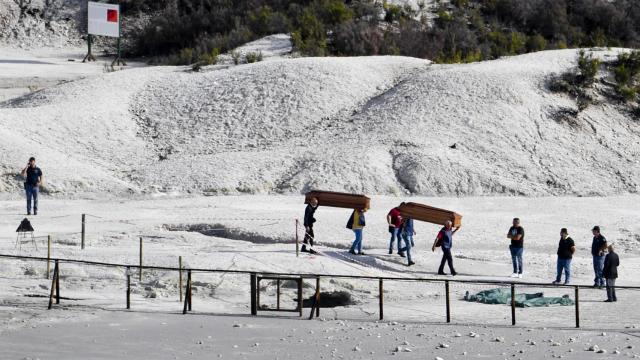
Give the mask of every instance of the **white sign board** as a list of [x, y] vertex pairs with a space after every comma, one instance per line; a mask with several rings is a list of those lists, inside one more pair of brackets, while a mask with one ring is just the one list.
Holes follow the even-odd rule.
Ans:
[[114, 37], [120, 37], [120, 8], [118, 4], [109, 4], [92, 2], [88, 2], [88, 34]]

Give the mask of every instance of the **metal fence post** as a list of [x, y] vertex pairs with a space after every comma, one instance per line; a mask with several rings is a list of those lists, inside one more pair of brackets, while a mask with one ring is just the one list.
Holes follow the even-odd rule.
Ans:
[[[56, 259], [55, 263], [54, 268], [53, 278], [50, 291], [49, 303], [48, 304], [48, 309], [51, 309], [52, 307], [54, 294], [56, 290], [57, 286], [57, 280], [59, 268], [58, 267], [58, 262]], [[58, 302], [59, 304], [59, 299]]]
[[381, 277], [379, 280], [379, 319], [382, 320], [383, 320], [384, 316], [383, 303], [384, 303], [383, 290], [383, 280]]
[[257, 299], [256, 295], [257, 283], [257, 277], [256, 273], [251, 273], [250, 276], [250, 286], [251, 308], [251, 315], [257, 315]]
[[319, 317], [320, 315], [320, 279], [319, 275], [316, 279], [316, 291], [315, 295], [316, 317]]
[[575, 316], [576, 328], [580, 328], [580, 319], [579, 300], [579, 286], [575, 286]]
[[130, 302], [131, 282], [130, 280], [131, 276], [131, 272], [130, 267], [127, 267], [126, 272], [127, 283], [126, 302], [126, 308], [129, 309], [130, 309]]
[[515, 296], [515, 284], [513, 283], [511, 283], [511, 311], [512, 325], [516, 325], [516, 310], [515, 303], [516, 305]]
[[449, 323], [451, 322], [450, 309], [450, 285], [448, 280], [446, 280], [445, 283], [445, 288], [446, 308], [446, 322]]
[[49, 279], [50, 277], [50, 267], [51, 249], [51, 235], [48, 235], [48, 240], [47, 257], [47, 261], [46, 278]]

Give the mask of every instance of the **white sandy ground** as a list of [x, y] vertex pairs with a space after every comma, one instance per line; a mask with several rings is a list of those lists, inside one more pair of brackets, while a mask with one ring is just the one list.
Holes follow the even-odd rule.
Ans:
[[[0, 191], [16, 194], [20, 189], [15, 174], [29, 154], [37, 157], [45, 170], [48, 192], [77, 197], [175, 192], [196, 194], [299, 193], [314, 188], [383, 194], [458, 195], [606, 195], [636, 193], [640, 187], [638, 160], [640, 124], [608, 103], [593, 105], [579, 115], [577, 127], [555, 121], [552, 115], [560, 109], [577, 107], [571, 98], [545, 90], [545, 79], [552, 74], [568, 70], [575, 65], [576, 50], [541, 52], [486, 62], [463, 65], [431, 65], [428, 61], [399, 57], [324, 58], [279, 58], [238, 66], [218, 65], [195, 74], [182, 67], [159, 67], [119, 71], [58, 85], [0, 105]], [[597, 56], [611, 59], [619, 50], [593, 52]]]
[[[244, 317], [249, 313], [249, 275], [216, 275], [193, 273], [195, 316], [181, 317], [182, 304], [178, 302], [178, 274], [164, 271], [145, 271], [142, 283], [133, 275], [132, 315], [122, 312], [125, 304], [125, 270], [68, 264], [61, 264], [61, 305], [50, 311], [45, 310], [51, 280], [45, 279], [45, 263], [0, 259], [0, 335], [10, 349], [6, 358], [50, 358], [42, 352], [50, 350], [53, 333], [63, 337], [52, 358], [95, 357], [113, 358], [129, 354], [154, 354], [148, 358], [209, 358], [220, 353], [223, 357], [244, 358], [330, 357], [335, 347], [337, 357], [376, 358], [389, 355], [396, 346], [411, 348], [412, 352], [398, 354], [410, 358], [426, 356], [452, 358], [495, 356], [522, 358], [561, 355], [567, 358], [604, 357], [584, 350], [593, 343], [611, 352], [618, 348], [622, 356], [638, 354], [637, 348], [640, 314], [636, 307], [639, 291], [618, 291], [619, 303], [604, 305], [604, 290], [581, 290], [581, 331], [574, 331], [574, 307], [556, 307], [517, 309], [518, 328], [510, 329], [510, 307], [462, 302], [465, 291], [476, 292], [493, 286], [451, 284], [453, 326], [434, 326], [444, 322], [444, 285], [440, 283], [385, 282], [385, 321], [399, 321], [399, 325], [377, 324], [377, 282], [339, 279], [322, 279], [322, 291], [345, 290], [350, 292], [357, 304], [321, 311], [327, 322], [279, 319], [256, 319]], [[9, 200], [0, 203], [0, 253], [45, 256], [44, 235], [53, 234], [53, 257], [136, 264], [138, 260], [139, 235], [144, 239], [144, 264], [177, 267], [179, 256], [183, 256], [186, 267], [283, 272], [453, 279], [434, 275], [440, 256], [427, 248], [439, 227], [418, 222], [414, 266], [409, 269], [398, 255], [387, 255], [386, 211], [402, 199], [393, 197], [373, 197], [364, 239], [367, 256], [353, 257], [345, 253], [353, 235], [344, 227], [349, 210], [321, 208], [317, 211], [316, 235], [325, 256], [294, 255], [294, 219], [303, 215], [302, 196], [161, 197], [155, 199], [103, 200], [71, 200], [41, 199], [40, 215], [30, 217], [38, 237], [38, 251], [26, 244], [21, 251], [15, 250], [13, 232], [24, 215], [24, 202]], [[455, 268], [461, 273], [454, 279], [507, 280], [511, 270], [505, 235], [513, 215], [521, 216], [526, 233], [524, 281], [549, 283], [553, 280], [559, 227], [567, 226], [579, 249], [573, 264], [574, 284], [592, 285], [589, 227], [600, 224], [606, 237], [617, 244], [621, 260], [619, 285], [640, 285], [636, 274], [640, 271], [637, 195], [605, 198], [413, 198], [409, 199], [455, 210], [463, 214], [463, 227], [454, 239]], [[252, 242], [203, 235], [193, 232], [169, 231], [167, 225], [173, 228], [204, 223], [216, 228], [228, 227]], [[548, 296], [573, 295], [573, 289], [517, 286], [517, 292], [543, 292]], [[87, 213], [87, 249], [79, 250], [80, 213]], [[262, 283], [262, 302], [274, 306], [276, 285]], [[294, 289], [283, 289], [283, 306], [293, 307]], [[245, 324], [249, 332], [234, 337], [234, 323]], [[304, 291], [305, 298], [314, 293], [310, 280]], [[27, 350], [24, 345], [27, 340], [38, 345]], [[435, 349], [442, 342], [452, 346], [448, 349]], [[486, 334], [470, 339], [468, 333]], [[356, 345], [363, 351], [352, 351]], [[344, 324], [332, 320], [348, 320]]]

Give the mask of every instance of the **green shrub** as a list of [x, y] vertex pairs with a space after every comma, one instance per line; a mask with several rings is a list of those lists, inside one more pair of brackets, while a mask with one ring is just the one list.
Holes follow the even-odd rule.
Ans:
[[599, 67], [601, 63], [600, 59], [595, 58], [590, 54], [586, 54], [584, 50], [580, 50], [578, 57], [579, 80], [583, 85], [588, 86], [592, 85], [598, 72]]
[[621, 86], [617, 86], [616, 89], [617, 92], [620, 96], [625, 102], [630, 102], [635, 100], [637, 95], [637, 89], [633, 87], [623, 85]]
[[257, 62], [262, 61], [263, 57], [262, 53], [261, 51], [257, 53], [253, 52], [247, 53], [245, 56], [247, 63], [253, 63]]
[[232, 51], [231, 54], [232, 60], [234, 64], [235, 65], [239, 65], [240, 61], [241, 55], [238, 51]]
[[546, 39], [542, 36], [538, 34], [536, 34], [529, 37], [528, 37], [526, 45], [527, 51], [532, 52], [541, 51], [546, 49], [547, 47], [547, 43]]
[[213, 50], [207, 53], [203, 53], [199, 55], [198, 62], [201, 66], [215, 65], [217, 63], [219, 54], [220, 54], [220, 50], [218, 48], [214, 48]]
[[314, 56], [323, 56], [326, 54], [327, 46], [327, 38], [326, 31], [323, 24], [319, 20], [312, 10], [306, 9], [298, 19], [299, 28], [291, 33], [292, 42], [295, 49], [305, 55]]

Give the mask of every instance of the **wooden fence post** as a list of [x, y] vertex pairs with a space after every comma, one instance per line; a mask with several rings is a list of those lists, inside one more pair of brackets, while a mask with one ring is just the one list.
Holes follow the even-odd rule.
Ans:
[[143, 240], [141, 236], [139, 239], [139, 281], [142, 281], [142, 276], [143, 268], [142, 270], [143, 260]]
[[130, 280], [131, 276], [131, 272], [130, 267], [127, 267], [126, 272], [127, 283], [126, 298], [126, 308], [129, 309], [130, 309], [130, 302], [131, 282]]
[[48, 235], [48, 240], [47, 257], [47, 261], [46, 278], [49, 279], [50, 277], [50, 268], [51, 250], [51, 244], [52, 240], [51, 239], [51, 235]]
[[296, 250], [296, 257], [299, 257], [299, 234], [298, 236], [299, 221], [297, 218], [295, 221], [295, 232]]
[[379, 319], [382, 320], [383, 320], [384, 315], [383, 306], [384, 299], [383, 296], [383, 280], [381, 277], [379, 280]]
[[445, 288], [446, 308], [446, 322], [449, 323], [451, 322], [450, 307], [450, 285], [448, 280], [446, 280], [445, 283]]
[[251, 308], [251, 315], [257, 315], [257, 304], [256, 302], [257, 298], [256, 294], [257, 282], [257, 277], [256, 273], [251, 273], [250, 276], [250, 286]]
[[511, 285], [511, 311], [512, 325], [515, 326], [516, 324], [516, 310], [515, 291], [515, 286], [513, 282]]
[[579, 300], [579, 287], [577, 286], [575, 286], [575, 318], [576, 328], [580, 328], [580, 319]]
[[182, 291], [183, 287], [182, 264], [182, 256], [179, 256], [179, 301], [182, 302], [183, 296], [182, 298], [183, 294]]
[[86, 231], [85, 230], [85, 226], [86, 214], [82, 214], [82, 218], [81, 235], [81, 249], [84, 249], [85, 247], [85, 235]]

